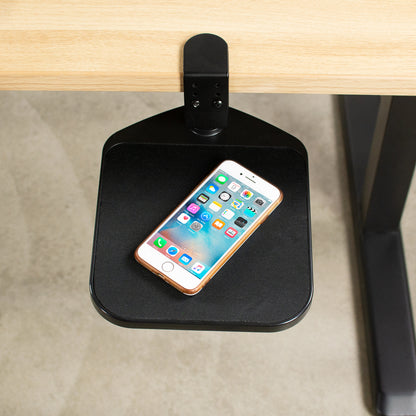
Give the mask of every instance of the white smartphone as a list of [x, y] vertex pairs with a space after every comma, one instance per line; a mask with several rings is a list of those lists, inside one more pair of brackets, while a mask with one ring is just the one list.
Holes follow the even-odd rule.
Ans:
[[230, 257], [283, 200], [283, 194], [278, 188], [234, 161], [226, 160], [211, 172], [190, 194], [146, 239], [135, 251], [136, 260], [184, 294], [191, 295], [198, 293]]

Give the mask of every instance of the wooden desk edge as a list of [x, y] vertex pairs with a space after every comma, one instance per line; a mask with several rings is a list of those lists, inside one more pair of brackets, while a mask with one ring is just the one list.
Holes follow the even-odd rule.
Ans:
[[[130, 73], [110, 74], [95, 72], [61, 72], [57, 73], [49, 72], [0, 72], [0, 90], [4, 90], [73, 91], [132, 91], [155, 92], [176, 92], [183, 91], [182, 74], [156, 74]], [[339, 76], [322, 75], [316, 76], [261, 74], [254, 75], [234, 74], [230, 73], [230, 92], [261, 93], [296, 93], [319, 94], [404, 95], [416, 95], [416, 78], [406, 79], [395, 78], [387, 79], [374, 77], [368, 78], [360, 78], [348, 76]]]

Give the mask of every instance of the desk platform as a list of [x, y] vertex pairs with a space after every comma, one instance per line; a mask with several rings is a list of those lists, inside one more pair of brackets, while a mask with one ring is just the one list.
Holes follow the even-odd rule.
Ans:
[[[229, 127], [215, 138], [200, 139], [184, 127], [182, 107], [135, 124], [114, 134], [104, 146], [97, 209], [97, 215], [90, 285], [91, 294], [95, 307], [108, 320], [119, 325], [129, 327], [255, 331], [275, 331], [287, 328], [299, 321], [308, 309], [312, 296], [312, 279], [308, 168], [306, 150], [297, 139], [271, 125], [239, 111], [230, 109]], [[209, 171], [225, 159], [233, 159], [280, 187], [284, 194], [283, 202], [257, 231], [245, 243], [200, 293], [192, 297], [183, 295], [136, 262], [133, 255], [135, 249]]]

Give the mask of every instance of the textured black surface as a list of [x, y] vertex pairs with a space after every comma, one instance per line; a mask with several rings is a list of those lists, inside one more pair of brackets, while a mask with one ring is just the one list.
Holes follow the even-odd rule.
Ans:
[[[132, 140], [132, 129], [138, 132], [140, 123], [116, 134], [118, 139], [110, 139], [112, 147], [107, 144], [104, 151], [98, 205], [91, 280], [91, 294], [96, 307], [109, 320], [120, 325], [135, 327], [270, 331], [282, 329], [295, 323], [307, 311], [312, 295], [312, 278], [310, 245], [308, 176], [306, 155], [288, 146], [289, 137], [284, 137], [284, 147], [185, 143], [179, 144], [139, 143]], [[137, 263], [133, 255], [135, 248], [189, 193], [199, 181], [221, 162], [227, 159], [235, 160], [280, 187], [284, 194], [284, 201], [235, 254], [199, 294], [192, 297], [185, 296]], [[114, 145], [128, 136], [130, 142]], [[253, 118], [253, 123], [263, 123]], [[280, 130], [273, 128], [276, 135]], [[224, 135], [220, 141], [227, 141]]]

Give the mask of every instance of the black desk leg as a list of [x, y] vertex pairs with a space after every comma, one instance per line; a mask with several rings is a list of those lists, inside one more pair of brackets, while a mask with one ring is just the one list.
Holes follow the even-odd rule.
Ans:
[[414, 169], [416, 156], [416, 97], [392, 97], [344, 96], [342, 100], [351, 183], [355, 228], [360, 261], [362, 266], [362, 277], [368, 321], [369, 338], [372, 344], [370, 351], [374, 373], [377, 412], [384, 415], [416, 415], [416, 356], [414, 331], [400, 227], [400, 220]]

